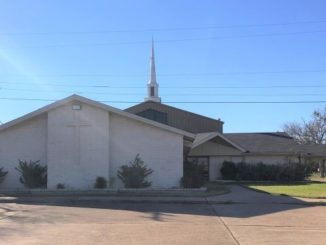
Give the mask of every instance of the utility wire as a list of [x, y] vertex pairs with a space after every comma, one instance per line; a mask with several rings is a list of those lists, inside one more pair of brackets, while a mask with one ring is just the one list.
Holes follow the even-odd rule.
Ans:
[[[217, 89], [259, 89], [280, 88], [326, 88], [326, 85], [277, 85], [255, 86], [188, 86], [184, 85], [186, 86], [160, 86], [161, 89]], [[83, 85], [69, 84], [47, 83], [28, 83], [6, 82], [0, 82], [0, 84], [19, 85], [29, 85], [36, 86], [34, 85], [42, 86], [65, 87], [91, 88], [94, 89], [144, 89], [147, 87], [145, 86], [123, 86], [99, 85], [101, 84], [95, 85]], [[0, 91], [1, 89], [8, 90], [6, 89], [14, 90], [17, 88], [13, 88], [1, 87], [0, 85]]]
[[[222, 97], [229, 96], [236, 96], [247, 97], [251, 96], [256, 97], [266, 96], [271, 97], [278, 97], [309, 96], [326, 96], [326, 93], [308, 93], [286, 94], [272, 94], [270, 93], [266, 94], [259, 93], [261, 94], [255, 94], [233, 93], [200, 93], [196, 92], [198, 93], [174, 93], [170, 94], [168, 93], [164, 93], [164, 96], [176, 96], [180, 97], [189, 96], [224, 96]], [[142, 93], [137, 93], [115, 92], [103, 92], [81, 91], [77, 91], [57, 90], [52, 91], [58, 93], [79, 94], [89, 94], [108, 95], [112, 96], [117, 95], [119, 96], [124, 95], [138, 95], [140, 96], [144, 94]], [[34, 89], [30, 89], [10, 88], [0, 87], [0, 93], [2, 90], [7, 91], [17, 91], [30, 92], [43, 93], [47, 93], [50, 91], [45, 90], [37, 89], [39, 90]]]
[[96, 34], [118, 33], [151, 32], [155, 32], [178, 31], [184, 31], [201, 30], [222, 29], [243, 28], [258, 27], [287, 26], [291, 25], [312, 24], [317, 24], [326, 23], [326, 20], [314, 20], [310, 21], [301, 21], [285, 22], [273, 23], [251, 24], [245, 24], [223, 25], [208, 26], [190, 27], [171, 27], [155, 28], [133, 29], [125, 29], [105, 30], [83, 31], [64, 31], [42, 32], [1, 32], [0, 35], [73, 35]]
[[[163, 103], [170, 104], [311, 104], [322, 103], [326, 103], [326, 100], [317, 100], [313, 101], [167, 101]], [[16, 98], [4, 97], [0, 97], [0, 100], [24, 101], [38, 101], [53, 102], [58, 100], [50, 99], [28, 98]], [[102, 100], [97, 102], [106, 103], [124, 103], [133, 104], [142, 103], [138, 101], [119, 101]]]
[[[276, 74], [299, 73], [322, 73], [326, 72], [325, 67], [320, 69], [295, 70], [276, 70], [254, 71], [235, 71], [219, 72], [215, 72], [181, 73], [163, 73], [157, 74], [157, 77], [171, 77], [194, 76], [208, 76], [231, 75], [235, 75], [270, 74]], [[102, 73], [67, 73], [65, 74], [33, 74], [33, 77], [148, 77], [148, 74], [124, 74]], [[0, 74], [0, 77], [23, 77], [23, 75], [7, 74]], [[0, 83], [4, 83], [2, 80]]]
[[[171, 43], [176, 42], [199, 41], [219, 40], [228, 39], [236, 39], [256, 37], [262, 37], [283, 36], [300, 35], [304, 34], [325, 33], [326, 30], [318, 30], [314, 31], [309, 31], [287, 32], [280, 33], [260, 34], [247, 35], [229, 36], [224, 36], [206, 37], [192, 38], [174, 39], [156, 40], [155, 43]], [[83, 43], [67, 44], [60, 44], [38, 45], [27, 45], [12, 47], [9, 49], [32, 48], [55, 48], [59, 47], [61, 48], [70, 47], [74, 47], [103, 46], [118, 45], [141, 44], [149, 44], [149, 41], [121, 41], [119, 42], [94, 43], [81, 44]], [[1, 48], [2, 50], [7, 48]]]

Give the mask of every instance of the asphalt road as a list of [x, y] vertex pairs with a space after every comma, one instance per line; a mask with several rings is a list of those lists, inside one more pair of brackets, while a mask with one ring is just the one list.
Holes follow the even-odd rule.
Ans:
[[[202, 245], [221, 244], [326, 244], [326, 206], [312, 206], [294, 202], [289, 204], [273, 202], [273, 197], [268, 195], [254, 199], [248, 199], [248, 195], [261, 195], [254, 193], [243, 193], [244, 190], [239, 189], [247, 201], [234, 204], [181, 204], [137, 203], [120, 203], [98, 202], [94, 200], [73, 202], [62, 200], [34, 203], [21, 201], [17, 203], [13, 201], [0, 203], [0, 244], [122, 244], [152, 244], [191, 244]], [[238, 190], [234, 190], [233, 195]]]

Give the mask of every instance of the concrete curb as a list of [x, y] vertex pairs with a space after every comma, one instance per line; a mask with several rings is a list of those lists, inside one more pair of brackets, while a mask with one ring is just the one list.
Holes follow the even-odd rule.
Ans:
[[173, 189], [169, 188], [162, 188], [140, 189], [132, 189], [128, 188], [118, 189], [100, 189], [78, 190], [73, 190], [65, 189], [59, 190], [37, 189], [32, 189], [28, 190], [22, 189], [0, 189], [0, 195], [24, 196], [98, 196], [117, 195], [121, 194], [142, 195], [142, 194], [147, 195], [161, 195], [159, 194], [168, 195], [181, 195], [185, 194], [187, 195], [193, 193], [202, 193], [207, 191], [206, 186], [201, 188], [191, 188], [187, 189], [177, 188]]
[[[44, 197], [39, 196], [39, 197], [33, 196], [35, 197], [0, 197], [0, 203], [7, 203], [30, 204], [45, 204], [62, 206], [66, 205], [70, 205], [74, 206], [86, 204], [92, 205], [93, 204], [98, 205], [102, 205], [112, 203], [151, 203], [156, 204], [160, 203], [165, 204], [208, 204], [212, 205], [249, 204], [247, 205], [256, 204], [253, 202], [236, 202], [231, 200], [219, 201], [214, 200], [210, 200], [206, 197], [140, 197], [128, 197], [112, 196], [108, 197], [102, 196], [79, 196], [69, 197], [65, 196], [57, 197], [59, 196], [54, 197], [52, 196]], [[302, 203], [292, 202], [267, 202], [261, 204], [278, 204], [310, 206], [325, 206], [326, 204], [325, 202], [320, 202], [306, 202]]]

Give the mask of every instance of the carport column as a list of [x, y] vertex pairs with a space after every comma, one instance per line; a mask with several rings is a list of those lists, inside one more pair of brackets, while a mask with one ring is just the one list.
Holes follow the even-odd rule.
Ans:
[[110, 127], [110, 112], [108, 112], [108, 140], [107, 138], [108, 142], [108, 146], [107, 144], [108, 150], [108, 170], [107, 177], [108, 175], [107, 182], [107, 187], [112, 188], [112, 184], [111, 181], [112, 183], [111, 179], [112, 181], [111, 173], [111, 163], [110, 158], [111, 160], [110, 141], [110, 132], [111, 134]]
[[323, 179], [325, 177], [326, 167], [326, 160], [321, 160], [319, 163], [320, 175]]

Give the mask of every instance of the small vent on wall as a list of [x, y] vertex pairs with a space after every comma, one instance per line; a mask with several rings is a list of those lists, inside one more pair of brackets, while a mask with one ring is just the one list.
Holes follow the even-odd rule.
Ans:
[[81, 104], [73, 104], [72, 107], [73, 110], [81, 110]]

